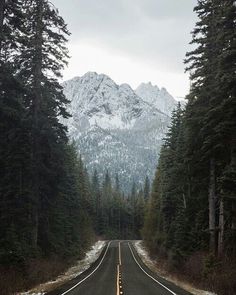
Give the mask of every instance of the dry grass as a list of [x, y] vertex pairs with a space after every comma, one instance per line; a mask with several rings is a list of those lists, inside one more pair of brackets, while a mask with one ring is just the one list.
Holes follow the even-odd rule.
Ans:
[[169, 264], [164, 264], [170, 273], [179, 280], [186, 282], [193, 286], [197, 288], [208, 290], [215, 293], [219, 295], [231, 295], [236, 294], [236, 261], [231, 260], [226, 258], [220, 261], [211, 257], [205, 253], [198, 252], [189, 257], [186, 261], [182, 268], [178, 268], [178, 270], [172, 269]]
[[[236, 261], [231, 258], [225, 258], [220, 261], [204, 252], [196, 252], [186, 259], [185, 263], [181, 264], [177, 268], [173, 266], [173, 260], [159, 255], [156, 253], [149, 256], [152, 259], [149, 261], [146, 256], [141, 254], [140, 256], [147, 266], [153, 271], [193, 294], [199, 295], [208, 294], [207, 292], [201, 290], [207, 290], [219, 295], [232, 295], [236, 294]], [[140, 246], [148, 253], [147, 248], [143, 245]]]
[[54, 278], [63, 272], [68, 267], [68, 263], [60, 260], [55, 257], [48, 260], [44, 259], [35, 259], [28, 262], [25, 266], [17, 267], [0, 267], [0, 285], [1, 295], [11, 295], [21, 291], [27, 290], [36, 285]]
[[183, 266], [182, 271], [178, 275], [185, 280], [186, 280], [195, 286], [212, 291], [220, 295], [231, 295], [236, 294], [236, 261], [225, 258], [221, 261], [214, 258], [210, 256], [205, 253], [198, 252], [189, 257]]

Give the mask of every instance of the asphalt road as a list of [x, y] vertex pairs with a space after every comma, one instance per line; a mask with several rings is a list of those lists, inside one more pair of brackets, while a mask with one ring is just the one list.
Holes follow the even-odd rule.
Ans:
[[127, 241], [112, 241], [107, 245], [94, 265], [88, 270], [73, 280], [64, 285], [58, 289], [46, 294], [49, 295], [128, 295], [191, 295], [191, 294], [158, 276], [151, 271], [143, 264], [132, 245], [132, 243]]

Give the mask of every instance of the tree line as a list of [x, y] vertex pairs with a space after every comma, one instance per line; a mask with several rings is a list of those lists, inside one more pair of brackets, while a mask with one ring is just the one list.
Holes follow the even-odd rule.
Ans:
[[82, 160], [76, 151], [75, 144], [69, 142], [66, 127], [61, 123], [61, 119], [70, 117], [66, 109], [69, 102], [65, 97], [59, 80], [62, 76], [61, 72], [68, 60], [67, 39], [70, 34], [66, 24], [55, 6], [47, 0], [0, 0], [0, 7], [0, 168], [0, 263], [5, 265], [24, 263], [32, 257], [57, 255], [62, 258], [71, 257], [81, 257], [96, 234], [104, 238], [118, 238], [139, 237], [144, 215], [144, 195], [147, 200], [149, 193], [149, 179], [146, 179], [145, 192], [139, 191], [135, 184], [129, 197], [125, 196], [121, 190], [118, 175], [114, 178], [114, 185], [108, 171], [104, 178], [100, 181], [97, 171], [90, 177]]
[[150, 186], [148, 177], [146, 177], [144, 188], [139, 189], [134, 181], [130, 195], [126, 195], [122, 192], [118, 174], [115, 175], [113, 180], [108, 170], [106, 172], [104, 178], [100, 180], [96, 169], [91, 179], [91, 188], [90, 193], [93, 199], [93, 211], [91, 215], [94, 222], [95, 235], [104, 237], [107, 239], [140, 239], [141, 235], [140, 231], [143, 225], [145, 205], [149, 197]]
[[85, 185], [85, 171], [72, 145], [68, 143], [66, 127], [61, 124], [59, 118], [69, 118], [66, 109], [67, 102], [59, 81], [61, 77], [61, 71], [67, 62], [68, 54], [66, 43], [69, 32], [65, 23], [58, 11], [48, 0], [16, 0], [2, 0], [0, 4], [0, 133], [0, 247], [0, 260], [2, 264], [23, 263], [27, 258], [55, 254], [62, 256], [80, 255], [90, 242], [89, 232], [91, 228], [83, 192]]
[[187, 100], [186, 110], [182, 110], [180, 106], [172, 113], [172, 121], [163, 144], [150, 199], [146, 213], [143, 234], [146, 243], [151, 250], [168, 257], [178, 267], [183, 266], [187, 259], [194, 253], [203, 251], [220, 260], [224, 257], [230, 258], [232, 263], [236, 257], [236, 82], [236, 28], [235, 24], [236, 14], [235, 0], [199, 0], [197, 5], [194, 9], [198, 16], [198, 21], [192, 33], [193, 38], [191, 43], [194, 44], [195, 49], [187, 53], [185, 62], [190, 73], [191, 87]]

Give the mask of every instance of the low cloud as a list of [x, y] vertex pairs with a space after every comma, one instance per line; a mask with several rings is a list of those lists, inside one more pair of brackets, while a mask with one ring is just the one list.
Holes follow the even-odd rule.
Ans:
[[151, 67], [160, 70], [178, 73], [184, 73], [184, 68], [183, 61], [186, 52], [190, 48], [188, 44], [191, 39], [191, 32], [196, 21], [196, 17], [193, 9], [198, 0], [66, 0], [53, 0], [54, 5], [59, 8], [61, 14], [67, 22], [72, 35], [70, 40], [71, 44], [87, 44], [99, 48], [104, 48], [117, 55], [128, 57], [134, 61], [147, 63]]

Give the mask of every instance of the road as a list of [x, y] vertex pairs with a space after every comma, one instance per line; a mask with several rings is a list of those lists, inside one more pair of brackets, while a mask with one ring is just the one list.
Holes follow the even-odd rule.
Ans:
[[133, 247], [131, 242], [127, 241], [110, 241], [94, 265], [88, 270], [73, 280], [64, 285], [58, 289], [46, 294], [49, 295], [128, 295], [191, 295], [190, 293], [182, 289], [151, 272], [142, 262]]

